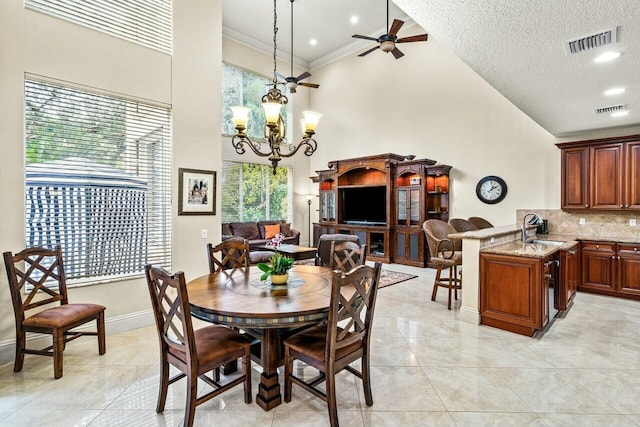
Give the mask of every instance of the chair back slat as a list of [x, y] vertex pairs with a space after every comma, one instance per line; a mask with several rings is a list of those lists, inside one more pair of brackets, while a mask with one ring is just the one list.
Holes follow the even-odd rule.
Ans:
[[189, 306], [186, 284], [183, 271], [171, 274], [164, 269], [147, 265], [145, 269], [149, 291], [152, 303], [158, 333], [162, 349], [165, 353], [170, 347], [185, 354], [187, 359], [185, 363], [196, 362], [195, 341]]
[[[25, 317], [25, 312], [38, 307], [54, 303], [64, 304], [68, 303], [67, 291], [63, 263], [61, 246], [54, 249], [38, 247], [27, 248], [14, 255], [10, 252], [5, 252], [3, 255], [16, 317], [22, 321]], [[31, 286], [30, 290], [27, 285]]]
[[250, 250], [248, 240], [241, 238], [230, 238], [222, 242], [214, 247], [212, 244], [207, 244], [207, 252], [209, 263], [210, 273], [215, 273], [223, 270], [230, 269], [249, 267], [250, 261]]
[[347, 241], [341, 242], [335, 241], [331, 241], [330, 258], [331, 261], [330, 266], [332, 269], [347, 272], [359, 265], [364, 265], [366, 256], [366, 245], [360, 246], [357, 242]]
[[326, 347], [326, 360], [335, 360], [335, 353], [338, 349], [349, 346], [360, 341], [364, 345], [369, 343], [371, 323], [376, 299], [381, 267], [381, 263], [376, 263], [374, 267], [360, 265], [348, 272], [335, 271], [333, 276], [331, 298], [328, 322], [328, 329]]

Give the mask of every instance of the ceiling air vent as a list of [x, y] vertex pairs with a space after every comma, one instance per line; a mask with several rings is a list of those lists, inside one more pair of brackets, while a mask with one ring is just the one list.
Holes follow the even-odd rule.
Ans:
[[617, 27], [614, 28], [585, 36], [577, 39], [571, 40], [565, 43], [565, 49], [568, 54], [575, 54], [592, 49], [608, 45], [617, 42]]
[[595, 113], [599, 115], [602, 114], [612, 113], [614, 112], [621, 111], [626, 109], [626, 104], [620, 104], [622, 105], [618, 105], [603, 107], [597, 108], [595, 109]]

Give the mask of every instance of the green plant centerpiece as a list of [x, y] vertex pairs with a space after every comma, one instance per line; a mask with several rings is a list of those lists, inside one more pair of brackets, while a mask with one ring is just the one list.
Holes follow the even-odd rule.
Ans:
[[288, 271], [293, 267], [294, 259], [276, 252], [270, 259], [270, 264], [263, 263], [259, 263], [258, 267], [263, 273], [260, 280], [265, 280], [269, 277], [271, 277], [271, 284], [278, 285], [286, 284], [288, 277]]

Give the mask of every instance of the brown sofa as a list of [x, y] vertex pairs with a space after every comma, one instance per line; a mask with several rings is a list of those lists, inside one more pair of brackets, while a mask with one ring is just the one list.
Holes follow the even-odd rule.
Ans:
[[240, 222], [222, 223], [222, 240], [232, 237], [242, 237], [249, 241], [251, 251], [261, 250], [257, 247], [264, 246], [270, 239], [265, 239], [265, 225], [269, 225], [280, 224], [281, 228], [281, 232], [285, 237], [281, 243], [299, 245], [300, 232], [290, 227], [292, 226], [284, 220], [272, 220], [268, 221], [248, 222]]

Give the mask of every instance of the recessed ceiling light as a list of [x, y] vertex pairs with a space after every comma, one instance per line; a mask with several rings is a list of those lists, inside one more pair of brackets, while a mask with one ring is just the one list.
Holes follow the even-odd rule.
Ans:
[[350, 18], [350, 22], [353, 24], [355, 24], [359, 22], [359, 17], [355, 15], [352, 15]]
[[629, 113], [629, 111], [619, 111], [611, 114], [611, 117], [620, 117], [627, 116]]
[[605, 91], [604, 93], [606, 96], [610, 96], [617, 95], [624, 93], [626, 89], [622, 87], [615, 87], [617, 88], [612, 88]]
[[607, 52], [600, 55], [593, 60], [597, 63], [607, 62], [617, 58], [622, 54], [619, 52]]
[[313, 38], [309, 40], [309, 44], [312, 46], [316, 46], [318, 42], [317, 43], [317, 39]]

